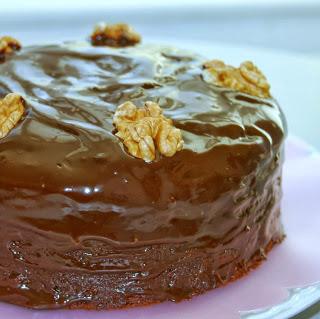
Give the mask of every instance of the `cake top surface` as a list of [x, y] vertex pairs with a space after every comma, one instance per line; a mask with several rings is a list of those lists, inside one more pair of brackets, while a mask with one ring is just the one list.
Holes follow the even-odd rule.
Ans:
[[[141, 45], [125, 48], [95, 47], [85, 43], [65, 43], [58, 45], [34, 46], [23, 48], [0, 65], [0, 98], [11, 92], [18, 92], [26, 100], [24, 117], [5, 138], [0, 139], [0, 161], [1, 167], [0, 186], [3, 203], [11, 203], [10, 217], [17, 217], [42, 229], [49, 229], [59, 232], [71, 232], [66, 225], [76, 219], [83, 234], [82, 222], [90, 223], [93, 218], [102, 224], [107, 213], [116, 215], [114, 222], [128, 229], [132, 227], [148, 234], [166, 221], [153, 217], [152, 221], [145, 220], [146, 225], [130, 225], [130, 215], [166, 211], [179, 203], [191, 206], [204, 205], [238, 188], [260, 167], [261, 162], [267, 162], [279, 152], [285, 133], [285, 124], [282, 113], [274, 99], [258, 97], [215, 85], [206, 79], [203, 68], [204, 58], [189, 52], [174, 48], [156, 45]], [[123, 144], [115, 134], [113, 120], [117, 107], [128, 100], [140, 107], [147, 101], [157, 102], [166, 117], [171, 119], [175, 127], [181, 130], [184, 142], [183, 149], [171, 157], [157, 155], [154, 161], [148, 163], [129, 154]], [[106, 227], [114, 227], [111, 217], [107, 225], [96, 228], [95, 234], [106, 234]], [[48, 208], [45, 217], [41, 206], [52, 202], [52, 209]], [[113, 234], [115, 240], [126, 240], [127, 236], [124, 231], [122, 239]], [[173, 228], [170, 235], [178, 237], [180, 232]], [[74, 228], [74, 236], [80, 235], [80, 230]], [[162, 237], [160, 230], [154, 237]], [[55, 220], [51, 225], [46, 220]]]

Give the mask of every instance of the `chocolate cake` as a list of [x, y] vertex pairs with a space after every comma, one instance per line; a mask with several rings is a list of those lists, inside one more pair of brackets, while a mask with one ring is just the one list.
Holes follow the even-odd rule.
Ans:
[[179, 49], [164, 46], [141, 44], [138, 36], [129, 37], [130, 30], [122, 25], [115, 31], [101, 27], [95, 30], [90, 42], [21, 47], [18, 42], [10, 47], [7, 40], [0, 48], [2, 59], [0, 66], [0, 207], [0, 300], [32, 308], [65, 308], [110, 309], [152, 304], [168, 300], [179, 301], [223, 285], [243, 275], [260, 263], [270, 249], [284, 237], [280, 216], [281, 174], [286, 127], [283, 115], [277, 103], [271, 96], [266, 78], [251, 62], [245, 62], [238, 68]]

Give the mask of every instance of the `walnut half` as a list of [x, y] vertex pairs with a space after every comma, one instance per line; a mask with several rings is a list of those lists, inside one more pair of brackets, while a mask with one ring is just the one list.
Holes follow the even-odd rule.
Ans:
[[239, 68], [227, 65], [222, 61], [218, 60], [211, 60], [203, 64], [204, 69], [208, 71], [213, 78], [214, 83], [219, 86], [226, 87], [259, 97], [266, 98], [271, 97], [270, 92], [270, 86], [265, 76], [252, 62], [248, 61], [242, 62]]
[[108, 24], [102, 23], [97, 25], [94, 30], [91, 36], [91, 41], [92, 45], [97, 46], [125, 47], [129, 46], [133, 46], [141, 41], [140, 35], [134, 31], [132, 27], [126, 24], [122, 24], [122, 23], [110, 25]]
[[128, 101], [118, 106], [114, 116], [113, 122], [117, 130], [116, 136], [118, 136], [122, 141], [130, 154], [138, 158], [142, 158], [145, 162], [150, 162], [154, 160], [156, 156], [156, 151], [165, 156], [170, 157], [183, 148], [183, 141], [181, 131], [173, 126], [172, 120], [165, 117], [162, 112], [160, 106], [156, 103], [150, 101], [146, 102], [143, 108], [137, 108], [132, 102]]
[[18, 94], [14, 93], [10, 93], [5, 96], [0, 102], [0, 139], [5, 137], [16, 125], [24, 114], [25, 107], [24, 104], [24, 99]]
[[7, 36], [4, 36], [0, 38], [0, 63], [5, 61], [5, 56], [21, 49], [21, 44], [15, 39], [11, 37]]

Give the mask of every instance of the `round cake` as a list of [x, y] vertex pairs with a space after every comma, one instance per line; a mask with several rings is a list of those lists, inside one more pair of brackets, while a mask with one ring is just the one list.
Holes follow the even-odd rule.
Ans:
[[[286, 127], [283, 115], [276, 101], [271, 97], [265, 77], [252, 63], [247, 62], [236, 68], [215, 60], [211, 61], [195, 54], [171, 47], [139, 44], [139, 37], [123, 37], [123, 27], [121, 36], [109, 28], [101, 37], [96, 29], [91, 43], [68, 43], [30, 47], [9, 46], [7, 40], [0, 67], [0, 280], [0, 300], [32, 308], [58, 308], [112, 309], [187, 299], [237, 279], [259, 264], [273, 246], [285, 237], [280, 218], [281, 174]], [[103, 36], [113, 40], [105, 42]]]

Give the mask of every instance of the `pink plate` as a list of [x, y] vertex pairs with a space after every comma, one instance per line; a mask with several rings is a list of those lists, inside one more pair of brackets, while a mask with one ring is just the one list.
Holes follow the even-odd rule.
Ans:
[[[274, 248], [269, 255], [268, 259], [257, 269], [253, 271], [247, 276], [222, 288], [212, 291], [188, 301], [177, 304], [167, 302], [162, 304], [148, 307], [125, 310], [97, 312], [63, 310], [39, 311], [34, 311], [0, 303], [0, 319], [76, 319], [150, 319], [162, 319], [166, 318], [183, 319], [237, 318], [241, 316], [245, 318], [283, 318], [284, 310], [278, 307], [266, 308], [283, 302], [288, 296], [288, 287], [300, 287], [309, 285], [307, 292], [314, 294], [306, 297], [315, 301], [314, 292], [320, 293], [320, 285], [314, 285], [320, 278], [320, 250], [319, 246], [320, 232], [320, 154], [316, 152], [299, 140], [291, 137], [287, 140], [286, 159], [284, 174], [283, 220], [287, 236], [286, 240], [280, 245]], [[288, 299], [282, 308], [290, 309], [291, 315], [305, 308], [308, 302], [302, 302], [298, 308], [299, 298], [295, 295], [295, 299]], [[264, 311], [247, 311], [264, 307]], [[302, 289], [291, 290], [291, 294], [298, 291], [307, 291]]]

